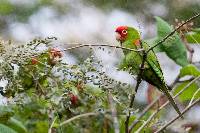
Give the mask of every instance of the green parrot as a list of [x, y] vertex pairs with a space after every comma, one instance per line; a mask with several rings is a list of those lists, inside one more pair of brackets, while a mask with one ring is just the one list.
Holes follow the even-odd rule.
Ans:
[[[170, 102], [178, 114], [183, 118], [179, 109], [177, 105], [173, 99], [169, 92], [169, 89], [166, 84], [164, 80], [163, 74], [157, 58], [153, 50], [152, 50], [150, 51], [149, 51], [146, 57], [146, 59], [144, 63], [144, 67], [143, 72], [141, 76], [142, 79], [155, 86], [156, 87], [167, 96]], [[142, 48], [147, 51], [149, 49], [149, 45], [143, 41], [142, 41], [140, 37], [140, 33], [134, 28], [126, 26], [118, 26], [116, 30], [116, 39], [120, 42], [123, 47], [135, 49], [140, 49]], [[123, 52], [125, 56], [121, 63], [120, 64], [119, 69], [123, 69], [128, 70], [132, 73], [136, 74], [140, 74], [139, 73], [143, 58], [143, 56], [142, 52], [137, 52], [125, 50], [123, 50]]]

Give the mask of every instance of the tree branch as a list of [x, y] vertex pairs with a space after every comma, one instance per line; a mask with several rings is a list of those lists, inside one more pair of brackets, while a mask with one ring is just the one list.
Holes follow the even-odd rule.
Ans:
[[132, 130], [140, 120], [151, 108], [156, 104], [154, 103], [157, 103], [159, 99], [163, 96], [165, 96], [163, 94], [157, 98], [146, 107], [138, 117], [132, 124], [129, 129], [129, 132], [133, 131]]
[[166, 36], [160, 41], [156, 44], [148, 49], [147, 52], [147, 53], [152, 50], [156, 47], [164, 42], [178, 30], [183, 26], [189, 22], [190, 22], [200, 16], [200, 13], [197, 14], [187, 20], [183, 23], [177, 27], [170, 33]]
[[[130, 127], [129, 131], [130, 133], [135, 126], [146, 113], [158, 102], [160, 98], [164, 96], [164, 94], [162, 94], [162, 95], [155, 99], [154, 100], [154, 101], [149, 104], [142, 112], [138, 117], [132, 124]], [[178, 82], [179, 78], [179, 77], [178, 75], [174, 81], [174, 82], [169, 86], [173, 88], [176, 83]]]
[[[145, 122], [145, 124], [144, 122], [142, 126], [140, 126], [140, 128], [134, 133], [139, 133], [149, 122], [153, 119], [155, 115], [167, 105], [169, 104], [169, 101], [166, 102], [160, 107], [156, 110], [157, 111], [153, 113]], [[173, 95], [173, 99], [174, 99], [183, 93], [189, 86], [200, 78], [200, 76], [197, 77], [192, 81], [189, 83], [180, 91], [174, 96]]]
[[105, 47], [103, 46], [108, 47], [117, 48], [131, 51], [135, 52], [139, 52], [144, 50], [142, 49], [133, 49], [120, 46], [113, 45], [103, 44], [88, 44], [74, 43], [67, 43], [67, 45], [78, 45], [76, 46], [70, 47], [62, 50], [65, 51], [66, 51], [79, 48], [84, 47]]
[[[177, 116], [167, 123], [165, 125], [155, 132], [155, 133], [159, 133], [166, 129], [167, 127], [173, 123], [181, 116], [183, 115], [179, 115]], [[189, 106], [185, 108], [181, 114], [185, 114], [187, 111], [198, 103], [200, 102], [200, 99], [199, 99], [194, 102]]]
[[52, 122], [48, 131], [48, 133], [51, 133], [52, 132], [52, 128], [54, 124], [57, 119], [57, 115]]
[[62, 126], [74, 120], [82, 117], [91, 116], [95, 116], [99, 114], [99, 113], [90, 112], [90, 113], [81, 114], [73, 117], [59, 124], [61, 125], [58, 126]]
[[200, 88], [198, 88], [193, 95], [192, 98], [189, 103], [188, 106], [190, 106], [194, 100], [196, 95], [197, 95], [200, 90]]
[[[142, 112], [138, 117], [132, 124], [133, 125], [131, 125], [129, 130], [131, 131], [140, 120], [138, 119], [141, 119], [154, 105], [158, 102], [160, 98], [164, 96], [164, 94], [162, 94], [162, 95], [155, 99], [154, 100], [154, 101], [149, 104]], [[180, 77], [178, 76], [177, 76], [173, 83], [169, 86], [172, 88], [173, 88], [177, 82], [179, 82]], [[194, 79], [194, 78], [189, 79], [191, 80], [188, 80], [186, 81], [190, 81]]]
[[109, 104], [110, 102], [111, 113], [113, 120], [114, 133], [119, 133], [120, 132], [119, 129], [119, 124], [117, 116], [117, 111], [115, 105], [114, 101], [113, 103], [113, 98], [111, 94], [109, 92], [108, 96]]

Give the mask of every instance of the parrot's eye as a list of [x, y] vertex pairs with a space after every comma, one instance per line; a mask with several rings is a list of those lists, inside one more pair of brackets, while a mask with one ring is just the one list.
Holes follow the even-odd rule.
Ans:
[[127, 34], [127, 30], [122, 30], [122, 34], [126, 35]]

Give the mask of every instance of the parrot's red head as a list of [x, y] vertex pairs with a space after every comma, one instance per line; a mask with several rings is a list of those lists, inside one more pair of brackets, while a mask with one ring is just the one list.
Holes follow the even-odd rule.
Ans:
[[120, 26], [116, 28], [115, 32], [117, 33], [116, 36], [116, 40], [121, 41], [119, 42], [124, 42], [127, 36], [128, 32], [127, 29], [128, 31], [128, 27], [126, 26]]

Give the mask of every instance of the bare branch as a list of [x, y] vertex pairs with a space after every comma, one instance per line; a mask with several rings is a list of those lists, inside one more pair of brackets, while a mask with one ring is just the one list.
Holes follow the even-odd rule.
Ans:
[[[166, 102], [160, 107], [152, 114], [151, 115], [147, 120], [148, 121], [145, 121], [141, 127], [135, 132], [138, 133], [152, 120], [157, 113], [161, 110], [167, 105], [169, 104], [169, 101]], [[200, 78], [200, 76], [197, 77], [192, 81], [189, 83], [180, 91], [174, 96], [173, 95], [173, 99], [174, 99], [183, 93], [189, 86]]]
[[[140, 120], [154, 105], [158, 102], [160, 98], [164, 96], [164, 94], [162, 94], [162, 95], [155, 99], [154, 100], [154, 101], [149, 104], [142, 112], [138, 117], [132, 124], [133, 125], [131, 125], [129, 130], [131, 131]], [[178, 75], [174, 81], [174, 82], [169, 86], [173, 88], [175, 84], [179, 81], [179, 77]]]
[[193, 102], [195, 97], [198, 93], [200, 90], [200, 88], [198, 88], [193, 95], [191, 100], [190, 101], [188, 105], [189, 107]]
[[[155, 133], [159, 133], [166, 129], [167, 127], [173, 123], [181, 116], [183, 115], [179, 115], [177, 116], [167, 123], [165, 125], [155, 132]], [[185, 108], [181, 114], [184, 114], [194, 106], [198, 103], [200, 102], [200, 99], [199, 99], [194, 102], [189, 106]]]
[[184, 80], [178, 80], [177, 83], [181, 83], [193, 81], [191, 80], [195, 79], [195, 77], [191, 77], [191, 78]]
[[52, 128], [54, 124], [57, 119], [57, 115], [52, 122], [48, 131], [48, 133], [51, 133], [52, 132]]
[[[159, 99], [163, 97], [164, 95], [163, 93], [162, 95], [155, 99], [154, 100], [154, 101], [149, 104], [142, 112], [138, 117], [132, 124], [129, 129], [129, 132], [132, 131], [132, 130], [135, 126], [146, 113], [159, 101]], [[178, 75], [174, 81], [174, 82], [169, 86], [173, 88], [178, 81], [179, 80], [179, 76]]]
[[90, 113], [81, 114], [73, 117], [59, 124], [61, 125], [58, 126], [62, 126], [74, 120], [82, 117], [91, 116], [95, 116], [99, 114], [99, 113], [90, 112]]
[[67, 48], [62, 51], [66, 51], [79, 48], [84, 47], [109, 47], [122, 49], [131, 51], [138, 52], [143, 51], [143, 49], [133, 49], [120, 46], [113, 45], [103, 44], [88, 44], [74, 43], [66, 43], [69, 45], [78, 45], [76, 46]]
[[140, 120], [151, 108], [155, 105], [162, 96], [164, 96], [164, 94], [163, 94], [157, 98], [146, 107], [138, 117], [132, 124], [129, 129], [129, 132], [133, 131], [132, 130]]

